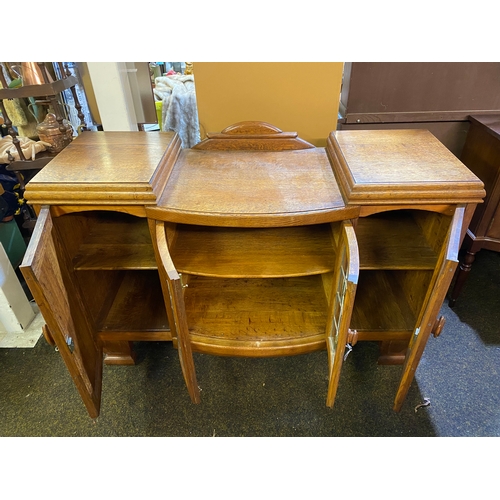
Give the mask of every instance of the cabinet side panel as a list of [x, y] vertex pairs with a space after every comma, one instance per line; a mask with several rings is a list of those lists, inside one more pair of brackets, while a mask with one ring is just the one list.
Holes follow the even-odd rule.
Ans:
[[401, 271], [393, 272], [392, 275], [402, 293], [405, 298], [407, 303], [411, 310], [414, 318], [417, 318], [422, 308], [432, 277], [432, 271], [419, 270], [421, 271]]
[[[108, 273], [103, 287], [102, 271], [92, 271], [78, 272], [72, 271], [72, 275], [78, 284], [85, 301], [86, 310], [94, 331], [111, 306], [107, 299], [116, 295], [109, 290], [116, 290], [119, 285], [121, 276]], [[62, 250], [66, 255], [72, 270], [75, 258], [93, 230], [99, 222], [99, 218], [94, 211], [88, 212], [66, 214], [52, 219], [55, 227], [60, 235], [60, 244]]]
[[436, 254], [439, 254], [447, 237], [452, 219], [452, 217], [433, 212], [416, 210], [412, 212], [415, 220], [420, 227], [427, 242], [433, 249]]

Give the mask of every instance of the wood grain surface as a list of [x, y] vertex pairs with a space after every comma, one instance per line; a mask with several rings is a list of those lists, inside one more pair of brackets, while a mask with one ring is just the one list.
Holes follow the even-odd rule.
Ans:
[[179, 272], [207, 276], [236, 277], [279, 277], [309, 275], [329, 272], [333, 270], [335, 257], [329, 224], [279, 228], [219, 228], [178, 224], [177, 229], [177, 238], [171, 251], [172, 257]]
[[30, 203], [56, 205], [60, 204], [89, 205], [101, 204], [115, 205], [119, 204], [140, 205], [155, 203], [157, 194], [162, 191], [180, 149], [180, 142], [178, 136], [172, 132], [84, 132], [79, 136], [50, 162], [28, 183], [25, 196]]
[[327, 150], [343, 195], [347, 204], [378, 204], [469, 203], [480, 203], [485, 194], [482, 182], [441, 143], [427, 130], [342, 130], [331, 133], [328, 139]]
[[156, 206], [148, 209], [148, 215], [162, 220], [217, 226], [225, 225], [238, 226], [270, 226], [298, 225], [327, 222], [353, 217], [358, 210], [346, 209], [325, 151], [321, 149], [309, 149], [298, 151], [205, 151], [183, 150], [180, 154], [166, 187]]

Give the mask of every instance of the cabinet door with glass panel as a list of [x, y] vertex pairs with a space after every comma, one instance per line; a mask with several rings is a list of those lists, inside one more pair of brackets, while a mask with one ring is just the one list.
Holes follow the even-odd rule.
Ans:
[[174, 313], [173, 334], [177, 339], [182, 367], [190, 395], [194, 402], [199, 402], [199, 391], [192, 356], [192, 351], [224, 356], [265, 357], [301, 354], [327, 348], [329, 363], [329, 383], [327, 405], [333, 406], [346, 344], [353, 342], [355, 335], [348, 330], [358, 275], [358, 251], [353, 228], [349, 221], [306, 226], [271, 228], [249, 228], [202, 226], [157, 221], [154, 227], [158, 265], [162, 279], [168, 284], [168, 294], [165, 298], [167, 308], [170, 301]]

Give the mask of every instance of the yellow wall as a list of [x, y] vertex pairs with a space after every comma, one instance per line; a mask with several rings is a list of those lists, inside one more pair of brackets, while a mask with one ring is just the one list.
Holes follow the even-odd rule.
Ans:
[[194, 62], [194, 71], [198, 110], [202, 140], [207, 132], [219, 132], [228, 126], [240, 121], [257, 120], [268, 122], [284, 131], [298, 132], [299, 137], [319, 147], [324, 147], [329, 133], [336, 129], [343, 66], [342, 62], [318, 63], [282, 63]]

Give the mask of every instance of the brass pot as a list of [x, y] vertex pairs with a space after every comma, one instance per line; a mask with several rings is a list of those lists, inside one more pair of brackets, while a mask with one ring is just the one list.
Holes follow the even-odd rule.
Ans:
[[71, 125], [67, 120], [63, 120], [64, 133], [61, 129], [56, 117], [53, 113], [48, 113], [43, 122], [36, 127], [36, 130], [40, 140], [52, 145], [46, 149], [52, 153], [58, 153], [73, 141], [73, 131]]

